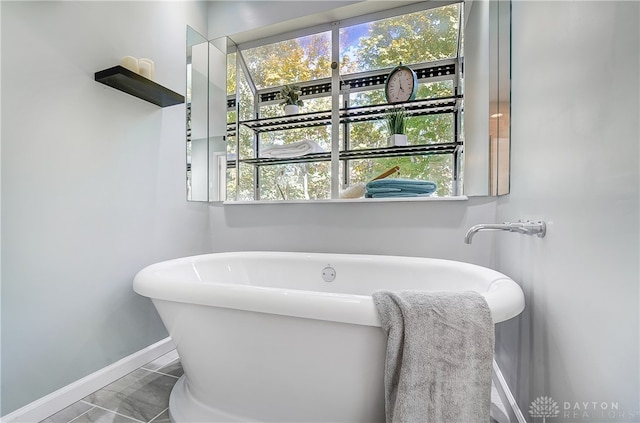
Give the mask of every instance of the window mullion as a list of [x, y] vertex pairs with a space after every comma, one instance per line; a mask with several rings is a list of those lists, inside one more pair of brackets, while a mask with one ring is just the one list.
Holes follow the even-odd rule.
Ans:
[[[261, 199], [260, 180], [260, 166], [253, 166], [254, 176], [254, 199], [259, 200]], [[254, 94], [254, 119], [260, 119], [260, 96], [256, 91]], [[255, 131], [253, 135], [254, 141], [254, 151], [256, 159], [260, 157], [260, 133]]]
[[[350, 123], [347, 119], [343, 125], [343, 147], [345, 151], [350, 150], [350, 136], [349, 132], [350, 128]], [[350, 177], [350, 160], [344, 160], [343, 169], [343, 179], [345, 187], [351, 184]], [[344, 109], [348, 109], [350, 104], [350, 94], [348, 88], [345, 90], [341, 90], [344, 99], [343, 103]]]
[[339, 181], [340, 177], [339, 172], [339, 134], [340, 116], [339, 93], [340, 89], [339, 72], [339, 21], [332, 25], [332, 34], [331, 38], [332, 42], [332, 70], [331, 101], [332, 105], [331, 110], [331, 166], [331, 198], [335, 199], [339, 198]]

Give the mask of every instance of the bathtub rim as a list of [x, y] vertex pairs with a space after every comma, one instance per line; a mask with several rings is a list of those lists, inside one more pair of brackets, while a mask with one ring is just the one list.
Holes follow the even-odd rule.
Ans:
[[335, 293], [246, 285], [236, 285], [223, 283], [179, 280], [178, 278], [163, 276], [161, 272], [171, 266], [191, 264], [213, 258], [236, 257], [257, 257], [262, 258], [286, 256], [300, 258], [306, 256], [331, 261], [346, 257], [358, 259], [374, 258], [378, 261], [388, 260], [396, 262], [427, 264], [432, 261], [449, 266], [459, 266], [481, 272], [487, 277], [487, 290], [481, 293], [489, 306], [494, 324], [513, 318], [524, 310], [524, 295], [519, 285], [509, 277], [492, 269], [469, 263], [445, 259], [367, 254], [256, 251], [210, 253], [172, 259], [152, 264], [139, 271], [134, 279], [133, 288], [136, 293], [154, 299], [200, 305], [228, 308], [248, 311], [377, 327], [381, 326], [379, 315], [370, 295]]

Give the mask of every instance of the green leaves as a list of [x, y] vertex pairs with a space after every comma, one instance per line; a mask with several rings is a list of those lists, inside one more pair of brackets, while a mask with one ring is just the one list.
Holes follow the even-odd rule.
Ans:
[[390, 135], [398, 134], [402, 135], [406, 134], [406, 129], [407, 125], [406, 118], [407, 117], [405, 111], [401, 108], [397, 108], [399, 109], [394, 109], [388, 112], [385, 116], [388, 132], [389, 130]]
[[282, 100], [280, 105], [284, 106], [289, 105], [294, 105], [303, 106], [304, 104], [303, 100], [300, 99], [302, 92], [299, 86], [291, 84], [283, 86], [277, 96], [278, 99]]

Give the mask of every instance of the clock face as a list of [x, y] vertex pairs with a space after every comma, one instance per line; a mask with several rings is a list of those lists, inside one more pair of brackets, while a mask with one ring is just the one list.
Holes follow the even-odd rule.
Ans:
[[415, 81], [414, 74], [409, 68], [401, 67], [394, 70], [389, 76], [386, 85], [385, 93], [387, 98], [387, 101], [391, 103], [400, 102], [411, 100], [415, 97]]

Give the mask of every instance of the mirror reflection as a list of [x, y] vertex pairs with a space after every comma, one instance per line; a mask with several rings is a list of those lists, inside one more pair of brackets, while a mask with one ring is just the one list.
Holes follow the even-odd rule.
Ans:
[[187, 27], [187, 58], [186, 117], [187, 127], [186, 146], [187, 168], [187, 201], [222, 201], [226, 196], [226, 130], [225, 121], [226, 107], [218, 100], [226, 96], [226, 37], [209, 41], [191, 27]]
[[511, 2], [490, 2], [490, 98], [489, 114], [490, 122], [489, 126], [490, 142], [490, 172], [489, 176], [490, 186], [489, 195], [495, 196], [508, 194], [510, 190], [510, 145], [511, 141], [510, 134], [510, 85], [511, 77], [510, 73], [511, 53], [510, 39], [511, 13]]
[[207, 125], [207, 106], [208, 52], [208, 40], [192, 28], [187, 26], [187, 60], [186, 113], [187, 131], [186, 146], [187, 168], [187, 199], [191, 201], [208, 201], [208, 148]]

